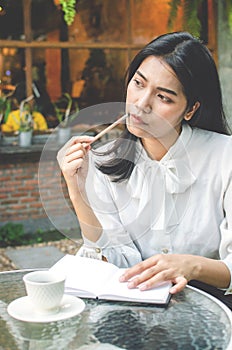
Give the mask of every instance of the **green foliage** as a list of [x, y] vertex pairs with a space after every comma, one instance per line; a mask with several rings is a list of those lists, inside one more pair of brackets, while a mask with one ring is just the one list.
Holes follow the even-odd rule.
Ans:
[[10, 223], [10, 222], [4, 225], [5, 226], [0, 227], [0, 245], [1, 247], [5, 247], [10, 245], [12, 246], [17, 245], [17, 243], [22, 241], [25, 235], [23, 226], [22, 224], [18, 224]]
[[20, 120], [19, 131], [29, 131], [33, 130], [33, 124], [34, 124], [32, 115], [31, 114], [29, 111], [25, 111], [20, 117]]
[[15, 119], [16, 122], [19, 123], [19, 131], [29, 131], [33, 130], [33, 127], [34, 123], [32, 114], [31, 107], [28, 103], [30, 101], [35, 97], [32, 95], [21, 101], [19, 108], [20, 115], [19, 122]]
[[232, 0], [227, 0], [226, 3], [226, 10], [227, 20], [231, 35], [232, 33]]
[[60, 240], [64, 238], [64, 237], [60, 232], [55, 230], [45, 231], [41, 229], [39, 229], [34, 233], [29, 234], [25, 232], [23, 225], [24, 224], [12, 223], [10, 222], [5, 224], [5, 225], [0, 227], [0, 247], [15, 246], [33, 244], [51, 241]]
[[75, 119], [79, 110], [79, 108], [77, 102], [73, 102], [72, 98], [69, 93], [64, 93], [60, 100], [57, 102], [53, 104], [55, 110], [56, 116], [60, 124], [59, 126], [64, 128], [68, 126], [69, 123]]
[[8, 118], [8, 116], [11, 111], [11, 101], [7, 99], [6, 99], [5, 103], [4, 112], [4, 116], [3, 120], [5, 124]]
[[228, 21], [231, 35], [232, 33], [232, 8], [229, 13]]
[[62, 10], [64, 13], [64, 19], [67, 24], [67, 25], [71, 25], [73, 23], [76, 13], [76, 7], [75, 9], [76, 4], [76, 0], [59, 0], [60, 4], [61, 4]]
[[168, 29], [171, 30], [172, 30], [177, 16], [178, 8], [180, 6], [181, 2], [181, 0], [174, 0], [169, 2], [170, 8], [169, 16], [168, 21]]
[[7, 96], [0, 96], [0, 124], [3, 119], [4, 124], [6, 122], [9, 114], [11, 110], [11, 103], [9, 99], [8, 100]]
[[183, 30], [185, 30], [189, 32], [193, 35], [199, 38], [201, 29], [201, 24], [198, 17], [198, 9], [203, 0], [190, 0], [192, 1], [186, 0], [173, 0], [169, 2], [170, 8], [168, 23], [168, 30], [172, 30], [176, 19], [179, 6], [183, 5]]

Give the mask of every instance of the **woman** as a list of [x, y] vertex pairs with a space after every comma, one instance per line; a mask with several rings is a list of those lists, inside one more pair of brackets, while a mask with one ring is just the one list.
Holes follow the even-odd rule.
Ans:
[[138, 287], [142, 290], [148, 289], [163, 281], [170, 280], [174, 283], [170, 293], [176, 293], [182, 290], [189, 281], [196, 280], [232, 293], [231, 273], [232, 269], [232, 168], [231, 164], [232, 140], [227, 131], [217, 70], [211, 55], [206, 47], [188, 33], [179, 32], [163, 35], [152, 41], [135, 56], [129, 67], [127, 77], [126, 108], [128, 115], [125, 131], [121, 138], [103, 148], [102, 152], [89, 152], [92, 138], [84, 136], [70, 140], [58, 154], [58, 160], [68, 186], [70, 197], [80, 222], [85, 243], [80, 254], [91, 254], [91, 249], [85, 246], [101, 249], [104, 257], [117, 265], [130, 267], [121, 278], [121, 282], [128, 281], [128, 288]]

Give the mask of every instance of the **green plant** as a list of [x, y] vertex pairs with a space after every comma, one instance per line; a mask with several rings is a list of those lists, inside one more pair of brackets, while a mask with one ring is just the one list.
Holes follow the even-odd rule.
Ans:
[[198, 9], [201, 4], [203, 0], [173, 0], [169, 2], [170, 8], [169, 16], [168, 21], [168, 30], [172, 30], [177, 16], [178, 8], [183, 5], [183, 30], [185, 30], [189, 32], [193, 35], [199, 38], [201, 29], [201, 25], [200, 21], [198, 17]]
[[[56, 115], [57, 118], [59, 122], [59, 126], [64, 128], [68, 126], [70, 122], [74, 120], [76, 117], [79, 110], [78, 106], [76, 102], [73, 102], [72, 98], [69, 93], [64, 93], [61, 99], [56, 103], [54, 103], [54, 107]], [[64, 105], [66, 106], [62, 108], [63, 104]]]
[[38, 230], [34, 233], [25, 235], [26, 240], [26, 244], [33, 244], [46, 242], [53, 241], [58, 241], [65, 238], [64, 237], [63, 234], [62, 235], [59, 231], [55, 230], [46, 231], [42, 229], [36, 229]]
[[4, 225], [5, 226], [0, 227], [0, 246], [3, 247], [9, 246], [13, 246], [20, 242], [21, 245], [25, 235], [24, 228], [22, 224], [20, 224], [10, 223], [10, 222]]
[[230, 31], [231, 35], [232, 33], [232, 0], [226, 0], [226, 11], [227, 21]]
[[34, 123], [30, 105], [27, 103], [35, 97], [32, 95], [28, 97], [21, 102], [19, 108], [19, 119], [17, 118], [13, 115], [14, 120], [16, 124], [18, 124], [20, 133], [21, 132], [25, 131], [24, 132], [33, 130]]
[[24, 131], [25, 132], [33, 130], [33, 118], [30, 112], [31, 111], [24, 111], [20, 116], [19, 131], [22, 132]]
[[31, 244], [35, 244], [43, 242], [56, 241], [60, 240], [64, 238], [63, 234], [56, 230], [47, 231], [40, 229], [33, 233], [25, 233], [23, 224], [10, 222], [0, 227], [0, 247], [15, 246], [27, 245]]
[[0, 96], [0, 125], [2, 121], [6, 122], [8, 116], [11, 110], [11, 103], [9, 99], [8, 100], [7, 96]]
[[64, 14], [64, 19], [67, 24], [67, 25], [71, 25], [73, 23], [76, 13], [76, 0], [59, 0], [59, 1], [61, 5], [62, 10]]
[[28, 102], [34, 98], [33, 94], [25, 99], [20, 103], [19, 112], [20, 110], [20, 122], [19, 131], [29, 131], [33, 130], [33, 118], [30, 109], [31, 109], [29, 105], [28, 106]]

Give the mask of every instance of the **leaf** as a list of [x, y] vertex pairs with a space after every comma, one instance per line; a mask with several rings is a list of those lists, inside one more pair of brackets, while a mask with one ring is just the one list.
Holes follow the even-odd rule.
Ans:
[[183, 24], [184, 28], [183, 29], [189, 32], [193, 35], [199, 38], [201, 29], [201, 25], [200, 21], [198, 17], [198, 9], [203, 0], [196, 0], [188, 1], [190, 0], [185, 0], [183, 4]]
[[61, 3], [62, 10], [64, 13], [64, 19], [67, 24], [67, 25], [71, 25], [73, 23], [76, 13], [75, 4], [76, 6], [76, 0], [60, 0], [60, 5]]
[[[77, 111], [78, 113], [79, 109], [77, 102], [73, 102], [73, 100], [69, 93], [64, 93], [62, 98], [58, 101], [59, 103], [64, 102], [67, 104], [65, 110], [64, 109], [60, 109], [57, 103], [53, 103], [54, 107], [57, 118], [59, 121], [61, 127], [67, 127], [70, 122], [74, 120], [77, 116]], [[70, 113], [74, 111], [74, 113]]]
[[183, 6], [183, 30], [185, 30], [189, 32], [193, 35], [199, 38], [201, 29], [201, 25], [200, 21], [198, 17], [198, 9], [201, 4], [204, 0], [174, 0], [169, 2], [170, 8], [169, 16], [168, 21], [168, 29], [172, 31], [174, 24], [177, 17], [178, 9], [181, 6]]
[[181, 3], [181, 0], [174, 0], [169, 2], [170, 8], [169, 16], [168, 21], [168, 29], [171, 30], [173, 29], [174, 23], [176, 19], [177, 15], [178, 9]]

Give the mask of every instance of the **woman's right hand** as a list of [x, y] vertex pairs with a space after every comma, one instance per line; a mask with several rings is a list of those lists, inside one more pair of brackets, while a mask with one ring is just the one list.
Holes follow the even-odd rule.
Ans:
[[[91, 147], [90, 145], [93, 137], [82, 135], [84, 136], [73, 137], [60, 149], [57, 155], [57, 159], [62, 172], [68, 186], [75, 181], [75, 184], [77, 184], [77, 173], [78, 175], [78, 180], [86, 178], [87, 174], [88, 167], [87, 154]], [[81, 190], [81, 188], [78, 189]]]
[[72, 137], [60, 150], [57, 155], [57, 159], [67, 185], [70, 198], [79, 221], [81, 227], [82, 235], [88, 239], [95, 242], [98, 240], [102, 233], [102, 227], [95, 215], [89, 203], [85, 187], [88, 169], [88, 152], [91, 148], [91, 142], [93, 141], [93, 137], [88, 136]]

